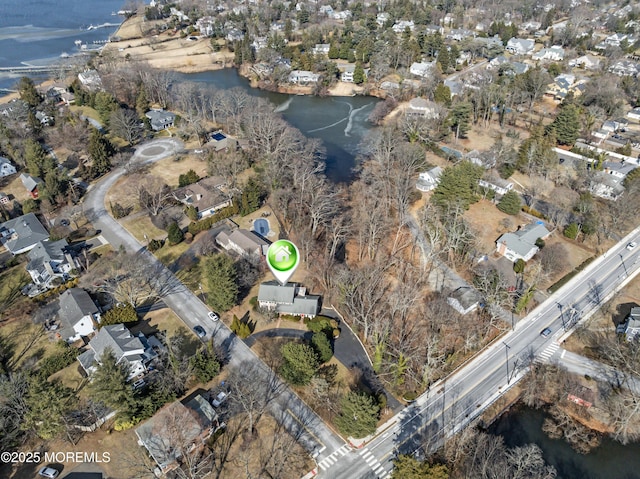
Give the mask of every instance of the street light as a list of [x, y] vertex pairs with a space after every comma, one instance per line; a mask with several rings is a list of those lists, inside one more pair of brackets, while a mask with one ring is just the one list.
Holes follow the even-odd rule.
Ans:
[[510, 384], [509, 365], [509, 351], [510, 347], [506, 342], [502, 341], [505, 347], [506, 363], [506, 368], [507, 382], [508, 386]]
[[627, 277], [629, 276], [628, 273], [625, 262], [624, 263], [624, 258], [621, 252], [619, 255], [621, 259], [621, 262], [623, 266], [625, 272], [625, 276]]
[[558, 308], [560, 309], [561, 319], [564, 332], [565, 331], [566, 331], [565, 321], [564, 318], [563, 309], [563, 305], [559, 303], [558, 304]]

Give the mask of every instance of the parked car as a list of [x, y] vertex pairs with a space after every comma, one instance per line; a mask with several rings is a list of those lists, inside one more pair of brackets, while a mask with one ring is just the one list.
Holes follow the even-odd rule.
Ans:
[[212, 404], [214, 407], [218, 407], [225, 402], [228, 396], [227, 392], [222, 391], [212, 400]]
[[220, 319], [218, 315], [214, 312], [210, 311], [208, 314], [208, 317], [213, 321], [218, 321]]
[[635, 242], [631, 242], [627, 244], [626, 249], [629, 250], [633, 250], [637, 245], [637, 243]]
[[50, 467], [44, 467], [39, 470], [38, 475], [45, 478], [54, 479], [59, 475], [59, 471]]
[[546, 337], [547, 337], [551, 334], [552, 330], [550, 328], [546, 328], [540, 332], [541, 336]]
[[199, 338], [203, 338], [206, 336], [206, 332], [202, 326], [198, 325], [196, 325], [193, 329], [196, 334]]

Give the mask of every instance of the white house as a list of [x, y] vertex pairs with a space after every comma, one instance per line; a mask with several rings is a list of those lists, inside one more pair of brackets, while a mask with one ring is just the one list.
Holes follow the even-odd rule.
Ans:
[[601, 62], [598, 58], [592, 55], [585, 55], [578, 57], [569, 61], [569, 67], [578, 67], [589, 70], [596, 70], [600, 68]]
[[519, 259], [526, 261], [530, 260], [540, 249], [535, 244], [538, 239], [545, 239], [551, 234], [542, 223], [532, 223], [519, 229], [513, 233], [506, 233], [500, 236], [496, 243], [497, 244], [496, 251], [514, 263]]
[[320, 80], [320, 75], [309, 71], [294, 70], [289, 73], [288, 79], [289, 83], [302, 84], [316, 83]]
[[317, 44], [313, 47], [312, 51], [314, 55], [327, 55], [329, 52], [330, 48], [330, 44]]
[[465, 315], [470, 313], [479, 307], [481, 299], [477, 291], [468, 286], [461, 286], [452, 292], [447, 299], [447, 303], [453, 308], [461, 314]]
[[5, 177], [16, 173], [17, 171], [15, 167], [11, 162], [10, 160], [4, 157], [0, 157], [0, 177]]
[[629, 111], [626, 116], [631, 119], [638, 121], [640, 121], [640, 107], [636, 107]]
[[408, 107], [406, 111], [407, 115], [424, 117], [430, 119], [437, 117], [438, 105], [433, 102], [420, 97], [410, 99]]
[[59, 319], [62, 327], [56, 331], [56, 335], [67, 342], [71, 343], [88, 336], [92, 334], [96, 331], [96, 323], [100, 323], [100, 311], [86, 291], [80, 288], [72, 288], [65, 291], [60, 295], [59, 302], [60, 306]]
[[514, 188], [513, 183], [507, 181], [501, 178], [494, 176], [490, 176], [479, 180], [478, 184], [482, 187], [490, 189], [494, 191], [499, 195], [503, 195]]
[[517, 55], [527, 55], [533, 52], [534, 47], [535, 43], [534, 40], [526, 39], [522, 39], [514, 37], [508, 41], [505, 50], [512, 54]]
[[29, 259], [26, 268], [31, 277], [34, 287], [29, 288], [29, 296], [34, 296], [45, 290], [55, 286], [55, 279], [58, 278], [58, 282], [62, 282], [66, 281], [72, 277], [72, 270], [77, 269], [79, 265], [71, 252], [65, 239], [55, 241], [42, 241], [37, 243], [34, 248], [26, 254]]
[[428, 171], [420, 173], [416, 186], [419, 191], [426, 192], [430, 191], [436, 188], [439, 183], [440, 177], [443, 171], [440, 167], [436, 166]]
[[532, 57], [533, 60], [540, 60], [563, 61], [565, 53], [563, 47], [556, 45], [549, 48], [544, 48], [533, 54]]
[[83, 86], [90, 90], [98, 90], [102, 89], [102, 82], [101, 78], [96, 70], [87, 70], [78, 74], [78, 79]]
[[136, 336], [132, 335], [128, 328], [123, 324], [103, 326], [89, 343], [89, 349], [78, 356], [78, 360], [89, 376], [95, 371], [104, 353], [109, 350], [114, 354], [117, 363], [126, 362], [129, 369], [128, 381], [145, 373], [148, 365], [158, 355], [157, 350], [162, 347], [161, 343], [154, 337], [147, 338], [144, 334], [140, 333]]
[[392, 27], [392, 29], [395, 33], [400, 34], [404, 32], [407, 28], [411, 31], [413, 31], [415, 27], [414, 22], [411, 20], [408, 21], [404, 20], [398, 20]]
[[244, 229], [236, 229], [230, 234], [225, 231], [220, 232], [216, 238], [216, 243], [217, 243], [226, 250], [235, 252], [241, 255], [253, 255], [263, 256], [268, 248], [269, 243], [254, 233]]
[[386, 12], [380, 12], [379, 14], [378, 12], [376, 19], [376, 23], [381, 27], [389, 20], [390, 16], [390, 14]]
[[258, 303], [260, 307], [275, 311], [280, 314], [292, 315], [311, 318], [315, 317], [320, 309], [320, 297], [315, 295], [310, 295], [306, 294], [306, 288], [300, 287], [293, 283], [288, 283], [284, 286], [275, 281], [269, 281], [260, 284], [258, 295]]
[[424, 77], [431, 75], [434, 70], [435, 66], [435, 62], [414, 62], [410, 67], [410, 73], [417, 76]]

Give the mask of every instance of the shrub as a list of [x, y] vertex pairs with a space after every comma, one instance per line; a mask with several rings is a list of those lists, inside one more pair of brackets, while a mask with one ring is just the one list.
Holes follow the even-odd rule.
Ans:
[[246, 339], [251, 334], [251, 330], [249, 326], [246, 322], [239, 320], [235, 314], [233, 317], [232, 323], [230, 327], [231, 331], [235, 333], [238, 337], [242, 339]]
[[251, 298], [250, 297], [249, 303], [253, 310], [255, 311], [258, 307], [259, 303], [258, 302], [258, 298], [259, 297], [255, 296]]
[[280, 318], [287, 321], [295, 322], [299, 322], [301, 318], [300, 316], [291, 315], [285, 314], [281, 315], [280, 314]]
[[538, 218], [543, 219], [547, 219], [545, 215], [542, 213], [536, 210], [525, 205], [520, 209], [524, 212]]
[[200, 180], [200, 178], [198, 174], [192, 169], [191, 169], [185, 174], [183, 174], [179, 175], [179, 187], [183, 187], [194, 183]]
[[137, 312], [131, 303], [126, 303], [114, 307], [108, 310], [101, 318], [100, 326], [134, 322], [138, 320]]
[[402, 397], [404, 401], [411, 402], [415, 401], [418, 395], [417, 394], [415, 391], [408, 391], [404, 393]]
[[58, 344], [60, 351], [44, 358], [40, 361], [39, 366], [35, 374], [41, 378], [44, 379], [72, 364], [76, 359], [79, 353], [79, 349], [71, 347], [64, 341], [60, 341]]
[[329, 361], [333, 355], [333, 351], [329, 340], [327, 336], [324, 332], [317, 332], [312, 335], [311, 344], [315, 351], [321, 364]]
[[232, 216], [238, 213], [238, 208], [235, 203], [233, 205], [223, 208], [217, 212], [213, 215], [198, 221], [193, 222], [189, 225], [188, 230], [191, 234], [195, 235], [202, 231], [208, 230], [216, 223]]
[[171, 245], [175, 245], [179, 243], [184, 239], [184, 235], [181, 229], [178, 224], [174, 221], [169, 225], [167, 230], [168, 234], [168, 240]]
[[570, 239], [576, 239], [579, 233], [579, 228], [577, 223], [573, 222], [568, 225], [565, 228], [563, 232], [564, 236]]
[[147, 248], [149, 251], [154, 252], [158, 250], [163, 247], [164, 242], [163, 240], [159, 240], [153, 239], [148, 243]]

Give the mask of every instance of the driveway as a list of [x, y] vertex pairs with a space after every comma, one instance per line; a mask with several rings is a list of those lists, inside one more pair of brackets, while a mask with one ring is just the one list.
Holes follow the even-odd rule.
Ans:
[[[342, 324], [339, 337], [333, 342], [334, 356], [339, 361], [348, 369], [359, 368], [362, 372], [361, 382], [372, 391], [385, 391], [388, 407], [396, 413], [403, 409], [403, 405], [390, 393], [386, 390], [374, 371], [368, 356], [359, 340], [347, 325]], [[303, 339], [307, 342], [311, 340], [312, 332], [303, 330], [288, 328], [273, 328], [275, 329], [264, 330], [253, 334], [244, 340], [247, 347], [252, 347], [258, 339], [263, 337], [272, 338], [278, 337]], [[341, 321], [335, 311], [331, 309], [323, 309], [320, 314]]]

